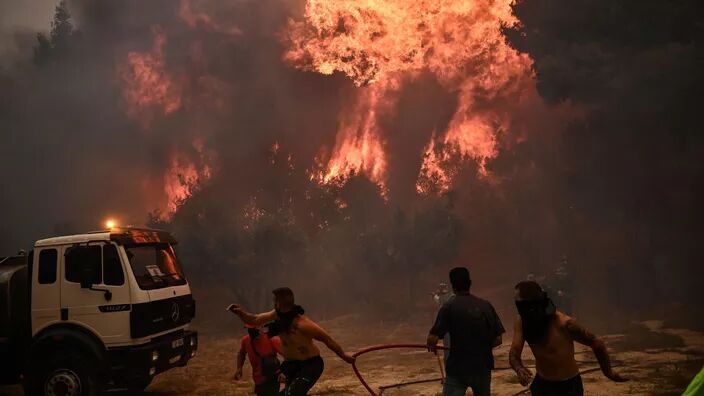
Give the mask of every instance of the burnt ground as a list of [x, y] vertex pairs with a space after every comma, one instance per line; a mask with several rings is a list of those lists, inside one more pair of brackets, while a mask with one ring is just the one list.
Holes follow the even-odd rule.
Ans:
[[[618, 384], [605, 379], [597, 369], [584, 375], [585, 391], [586, 395], [680, 395], [689, 381], [704, 364], [704, 333], [692, 330], [663, 327], [662, 322], [652, 321], [629, 325], [621, 334], [613, 334], [605, 337], [619, 371], [633, 379], [629, 382]], [[232, 379], [235, 353], [240, 334], [206, 333], [201, 338], [199, 355], [185, 368], [175, 369], [158, 377], [148, 389], [146, 396], [207, 395], [251, 395], [252, 384], [248, 381], [236, 381]], [[439, 377], [438, 363], [434, 356], [420, 349], [405, 349], [370, 353], [359, 358], [359, 367], [374, 389], [387, 385]], [[353, 351], [369, 345], [385, 343], [423, 343], [427, 329], [423, 326], [382, 322], [366, 323], [356, 316], [346, 316], [322, 323], [346, 348]], [[324, 349], [326, 368], [322, 378], [314, 389], [313, 395], [367, 395], [357, 380], [350, 367]], [[515, 395], [523, 390], [508, 366], [507, 352], [509, 339], [506, 334], [503, 345], [496, 352], [497, 369], [493, 377], [493, 395]], [[383, 395], [440, 395], [439, 381], [384, 390]], [[590, 351], [578, 345], [578, 359], [583, 370], [599, 367]], [[22, 392], [12, 387], [0, 388], [0, 395], [20, 396]], [[523, 359], [532, 364], [530, 353], [527, 347]], [[124, 396], [124, 392], [109, 392], [114, 395]], [[249, 378], [248, 364], [245, 370], [245, 378]]]

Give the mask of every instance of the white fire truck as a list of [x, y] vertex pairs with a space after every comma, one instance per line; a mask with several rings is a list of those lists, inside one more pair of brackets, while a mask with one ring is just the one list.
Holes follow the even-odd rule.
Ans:
[[158, 230], [127, 228], [114, 228], [109, 230], [38, 240], [30, 253], [0, 259], [0, 384], [22, 383], [27, 396], [94, 396], [107, 389], [121, 388], [136, 391], [146, 388], [155, 375], [174, 367], [184, 366], [195, 355], [198, 344], [197, 333], [188, 328], [195, 315], [195, 303], [188, 283], [177, 261], [173, 247], [176, 242], [170, 234]]

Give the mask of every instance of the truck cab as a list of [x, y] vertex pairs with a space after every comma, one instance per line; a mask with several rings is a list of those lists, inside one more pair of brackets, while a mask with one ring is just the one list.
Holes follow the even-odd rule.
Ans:
[[16, 369], [6, 371], [2, 381], [6, 383], [22, 380], [27, 395], [93, 396], [108, 388], [144, 389], [156, 375], [171, 368], [185, 365], [195, 355], [198, 344], [197, 333], [189, 328], [195, 313], [195, 303], [187, 280], [179, 264], [174, 250], [175, 240], [169, 233], [159, 230], [128, 228], [114, 228], [110, 230], [38, 240], [28, 255], [4, 259], [0, 267], [0, 303], [7, 312], [0, 311], [0, 354], [14, 357], [8, 361]]

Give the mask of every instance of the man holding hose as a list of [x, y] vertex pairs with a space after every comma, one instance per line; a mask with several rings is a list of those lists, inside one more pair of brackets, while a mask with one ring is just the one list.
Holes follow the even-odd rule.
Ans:
[[493, 347], [501, 345], [504, 329], [499, 318], [491, 304], [487, 301], [475, 296], [470, 293], [471, 280], [468, 269], [463, 267], [451, 269], [449, 276], [455, 296], [443, 305], [438, 314], [434, 325], [431, 329], [427, 338], [427, 345], [429, 350], [436, 353], [437, 343], [445, 334], [449, 333], [451, 341], [450, 352], [447, 360], [446, 369], [447, 376], [443, 384], [443, 396], [464, 396], [468, 387], [471, 387], [475, 396], [490, 396], [491, 372], [494, 366], [493, 353]]
[[234, 304], [229, 307], [230, 311], [236, 314], [247, 325], [261, 326], [269, 323], [269, 335], [273, 337], [277, 335], [281, 338], [283, 361], [280, 371], [286, 376], [286, 386], [280, 395], [284, 396], [304, 396], [315, 384], [322, 374], [324, 367], [324, 362], [320, 355], [320, 351], [313, 341], [315, 340], [323, 343], [347, 363], [352, 364], [356, 360], [353, 356], [345, 352], [339, 344], [322, 328], [305, 315], [303, 308], [295, 304], [293, 291], [289, 288], [284, 287], [273, 290], [275, 309], [265, 313], [255, 314], [244, 311], [240, 306]]

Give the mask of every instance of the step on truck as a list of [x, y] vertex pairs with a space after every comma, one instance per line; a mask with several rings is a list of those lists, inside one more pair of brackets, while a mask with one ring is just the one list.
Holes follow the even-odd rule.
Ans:
[[0, 384], [23, 384], [26, 396], [93, 396], [110, 389], [126, 389], [131, 394], [144, 390], [156, 375], [172, 368], [184, 366], [195, 356], [198, 345], [198, 335], [188, 327], [195, 315], [196, 306], [188, 282], [179, 265], [174, 250], [175, 240], [169, 233], [159, 230], [128, 228], [114, 228], [109, 230], [38, 240], [31, 251], [12, 257], [0, 257]]

